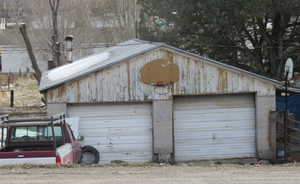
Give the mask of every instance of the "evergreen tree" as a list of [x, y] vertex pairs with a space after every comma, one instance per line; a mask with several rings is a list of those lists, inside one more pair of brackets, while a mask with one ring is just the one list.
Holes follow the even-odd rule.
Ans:
[[297, 63], [300, 58], [300, 0], [253, 0], [249, 1], [243, 0], [140, 0], [142, 7], [141, 23], [139, 32], [142, 39], [154, 41], [162, 41], [178, 47], [192, 52], [210, 57], [217, 60], [244, 68], [258, 73], [276, 78], [281, 78], [285, 62], [291, 56]]

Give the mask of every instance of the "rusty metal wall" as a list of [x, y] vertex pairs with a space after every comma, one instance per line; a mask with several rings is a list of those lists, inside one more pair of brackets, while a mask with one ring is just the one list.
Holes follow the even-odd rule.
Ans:
[[[225, 68], [222, 66], [203, 60], [182, 54], [166, 48], [161, 48], [142, 54], [132, 59], [110, 67], [102, 71], [95, 72], [77, 80], [66, 83], [58, 87], [47, 90], [48, 103], [56, 103], [60, 102], [69, 103], [90, 103], [113, 102], [146, 101], [169, 99], [176, 95], [192, 95], [215, 94], [244, 93], [254, 92], [259, 96], [275, 96], [275, 86], [272, 84], [263, 80], [232, 69]], [[144, 65], [156, 59], [164, 59], [171, 60], [179, 66], [180, 74], [178, 82], [163, 87], [148, 85], [141, 82], [140, 75], [140, 71]]]

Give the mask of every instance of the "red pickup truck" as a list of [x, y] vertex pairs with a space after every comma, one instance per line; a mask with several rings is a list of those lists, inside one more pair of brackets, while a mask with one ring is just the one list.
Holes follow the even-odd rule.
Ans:
[[75, 138], [69, 125], [65, 121], [64, 117], [60, 116], [60, 118], [25, 120], [8, 120], [0, 121], [1, 140], [0, 159], [0, 165], [17, 164], [23, 164], [27, 163], [34, 164], [50, 164], [61, 163], [65, 164], [70, 163], [77, 163], [80, 161], [81, 153], [80, 143]]

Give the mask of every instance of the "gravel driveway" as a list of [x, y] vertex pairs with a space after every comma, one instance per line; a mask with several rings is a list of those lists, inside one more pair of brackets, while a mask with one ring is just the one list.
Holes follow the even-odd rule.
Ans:
[[103, 184], [172, 184], [253, 184], [296, 184], [300, 183], [300, 167], [292, 164], [287, 165], [264, 165], [256, 166], [248, 165], [244, 166], [240, 165], [224, 165], [202, 166], [190, 166], [186, 165], [174, 166], [137, 166], [139, 167], [129, 166], [124, 167], [120, 166], [91, 167], [57, 168], [0, 168], [0, 183], [3, 184]]

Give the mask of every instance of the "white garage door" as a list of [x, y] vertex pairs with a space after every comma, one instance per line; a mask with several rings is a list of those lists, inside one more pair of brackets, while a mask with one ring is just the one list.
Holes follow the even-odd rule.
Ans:
[[84, 136], [83, 145], [91, 145], [97, 148], [100, 154], [100, 162], [107, 163], [116, 160], [120, 160], [130, 162], [143, 162], [152, 160], [152, 127], [151, 104], [123, 104], [119, 105], [115, 104], [105, 104], [101, 105], [68, 105], [68, 116], [80, 117], [79, 130], [80, 135]]
[[232, 158], [255, 157], [256, 153], [255, 132], [255, 110], [254, 97], [251, 95], [217, 95], [213, 96], [187, 97], [175, 98], [174, 111], [175, 145], [175, 159], [178, 161], [182, 161], [204, 159]]

